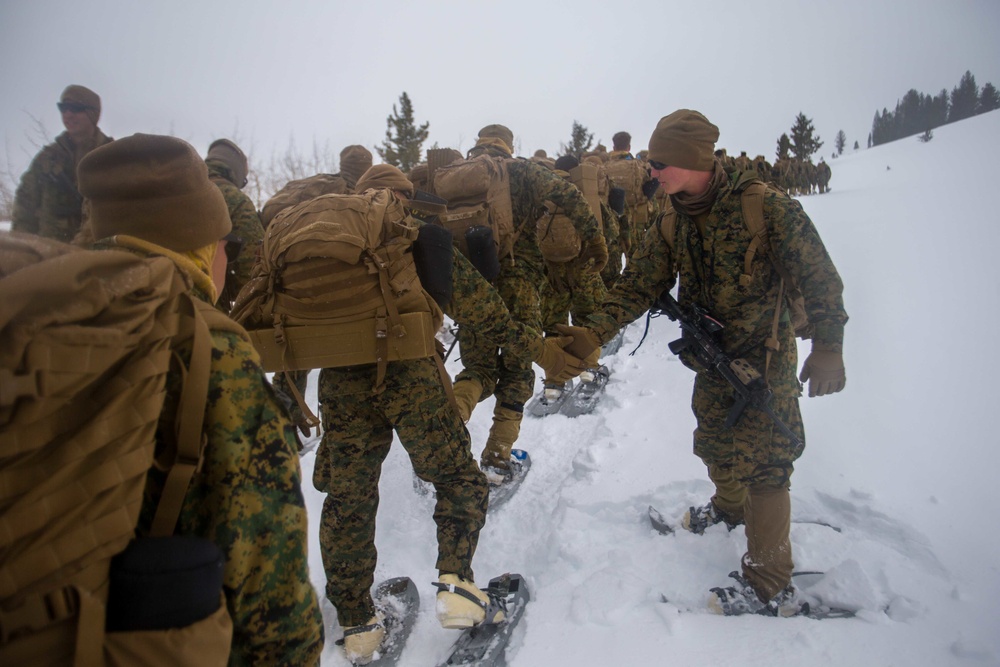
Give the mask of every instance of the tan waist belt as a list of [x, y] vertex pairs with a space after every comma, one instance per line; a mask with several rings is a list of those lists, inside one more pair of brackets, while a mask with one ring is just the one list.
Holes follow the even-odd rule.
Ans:
[[[249, 331], [250, 338], [261, 357], [263, 369], [270, 372], [332, 368], [373, 363], [378, 362], [377, 318], [372, 318], [353, 322], [343, 323], [287, 326], [281, 330], [267, 329]], [[432, 357], [435, 353], [435, 331], [431, 314], [425, 312], [401, 313], [400, 317], [406, 336], [394, 337], [391, 332], [385, 340], [387, 357], [384, 362]], [[279, 342], [283, 333], [284, 342]]]

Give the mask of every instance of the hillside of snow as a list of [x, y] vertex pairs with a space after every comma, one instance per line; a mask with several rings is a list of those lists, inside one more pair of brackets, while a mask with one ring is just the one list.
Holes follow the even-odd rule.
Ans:
[[[661, 536], [650, 528], [645, 511], [651, 503], [674, 521], [691, 505], [705, 502], [713, 491], [701, 463], [691, 452], [694, 422], [689, 406], [693, 375], [669, 353], [666, 344], [677, 336], [677, 327], [663, 317], [652, 321], [648, 339], [633, 357], [628, 355], [641, 338], [644, 320], [629, 326], [622, 351], [604, 360], [613, 372], [605, 399], [594, 414], [572, 419], [559, 415], [524, 420], [518, 446], [530, 450], [534, 466], [516, 497], [488, 517], [474, 564], [479, 584], [506, 570], [525, 574], [533, 597], [506, 657], [515, 667], [638, 665], [994, 665], [1000, 663], [1000, 571], [1000, 537], [991, 502], [1000, 444], [993, 418], [998, 412], [997, 294], [1000, 287], [1000, 221], [989, 199], [993, 184], [988, 162], [1000, 153], [1000, 113], [995, 112], [936, 129], [930, 143], [911, 138], [832, 160], [832, 192], [802, 198], [844, 279], [849, 321], [844, 345], [848, 385], [840, 395], [801, 400], [808, 442], [792, 481], [793, 543], [797, 571], [823, 571], [826, 575], [800, 578], [804, 592], [858, 612], [855, 619], [720, 618], [704, 610], [709, 588], [726, 584], [746, 546], [742, 526], [729, 533], [721, 523], [701, 535]], [[377, 539], [380, 558], [376, 580], [407, 574], [419, 584], [423, 598], [420, 617], [399, 665], [427, 667], [444, 659], [456, 633], [439, 628], [434, 615], [435, 547], [432, 498], [416, 495], [406, 452], [394, 445], [383, 469]], [[315, 525], [323, 500], [310, 486], [314, 454], [303, 456], [306, 496], [313, 523], [310, 559], [313, 580], [322, 599], [325, 584]], [[323, 665], [348, 665], [333, 641], [340, 634], [331, 605], [323, 600], [328, 636]], [[469, 425], [477, 456], [488, 435], [493, 399], [479, 405]]]

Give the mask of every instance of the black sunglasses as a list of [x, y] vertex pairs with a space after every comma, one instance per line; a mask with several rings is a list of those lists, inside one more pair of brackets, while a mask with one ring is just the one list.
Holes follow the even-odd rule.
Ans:
[[661, 171], [667, 168], [667, 165], [664, 163], [652, 160], [648, 160], [648, 164], [655, 170]]
[[72, 102], [59, 102], [57, 105], [59, 112], [66, 112], [81, 113], [94, 108], [88, 105]]

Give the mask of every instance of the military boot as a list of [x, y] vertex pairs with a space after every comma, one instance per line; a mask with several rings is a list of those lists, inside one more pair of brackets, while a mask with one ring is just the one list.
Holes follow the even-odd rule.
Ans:
[[761, 598], [750, 583], [735, 570], [728, 575], [736, 581], [736, 586], [712, 588], [708, 602], [709, 609], [715, 613], [728, 616], [750, 614], [780, 617], [789, 617], [808, 612], [809, 606], [800, 600], [794, 587], [790, 584], [771, 597], [765, 600]]
[[504, 404], [498, 404], [495, 409], [493, 424], [481, 457], [481, 468], [491, 484], [498, 485], [503, 483], [512, 473], [510, 461], [511, 451], [517, 439], [523, 414], [521, 410], [514, 410]]
[[344, 648], [348, 659], [355, 665], [364, 665], [369, 663], [373, 660], [374, 654], [380, 646], [385, 636], [384, 617], [381, 612], [377, 612], [367, 624], [356, 626], [349, 626], [344, 628]]
[[436, 604], [437, 617], [443, 628], [451, 629], [462, 629], [484, 624], [494, 624], [502, 622], [506, 616], [504, 606], [476, 587], [475, 583], [456, 574], [442, 574], [434, 585], [438, 588]]
[[734, 517], [728, 513], [722, 511], [710, 500], [704, 505], [697, 507], [691, 506], [682, 519], [682, 527], [696, 534], [703, 534], [708, 527], [724, 521], [729, 531], [744, 523], [743, 519]]

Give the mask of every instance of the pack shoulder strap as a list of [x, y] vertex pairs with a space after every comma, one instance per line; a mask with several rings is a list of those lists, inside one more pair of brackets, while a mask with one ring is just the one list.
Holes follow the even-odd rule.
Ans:
[[741, 205], [744, 222], [753, 237], [744, 258], [744, 269], [739, 283], [746, 288], [752, 279], [752, 263], [758, 249], [763, 249], [771, 264], [780, 276], [778, 294], [773, 316], [770, 335], [765, 341], [765, 358], [764, 377], [767, 381], [770, 361], [774, 353], [780, 349], [780, 342], [778, 338], [778, 331], [785, 298], [786, 286], [794, 284], [785, 268], [778, 260], [771, 245], [763, 209], [764, 196], [768, 188], [766, 183], [759, 181], [753, 181], [741, 192]]
[[181, 296], [181, 324], [178, 340], [188, 336], [193, 340], [190, 362], [184, 374], [175, 427], [176, 431], [177, 453], [167, 475], [150, 531], [151, 536], [169, 536], [173, 534], [191, 481], [195, 473], [200, 469], [207, 440], [204, 430], [204, 418], [211, 372], [212, 337], [207, 318], [212, 320], [216, 328], [238, 330], [238, 325], [228, 326], [229, 320], [216, 310], [188, 293]]

